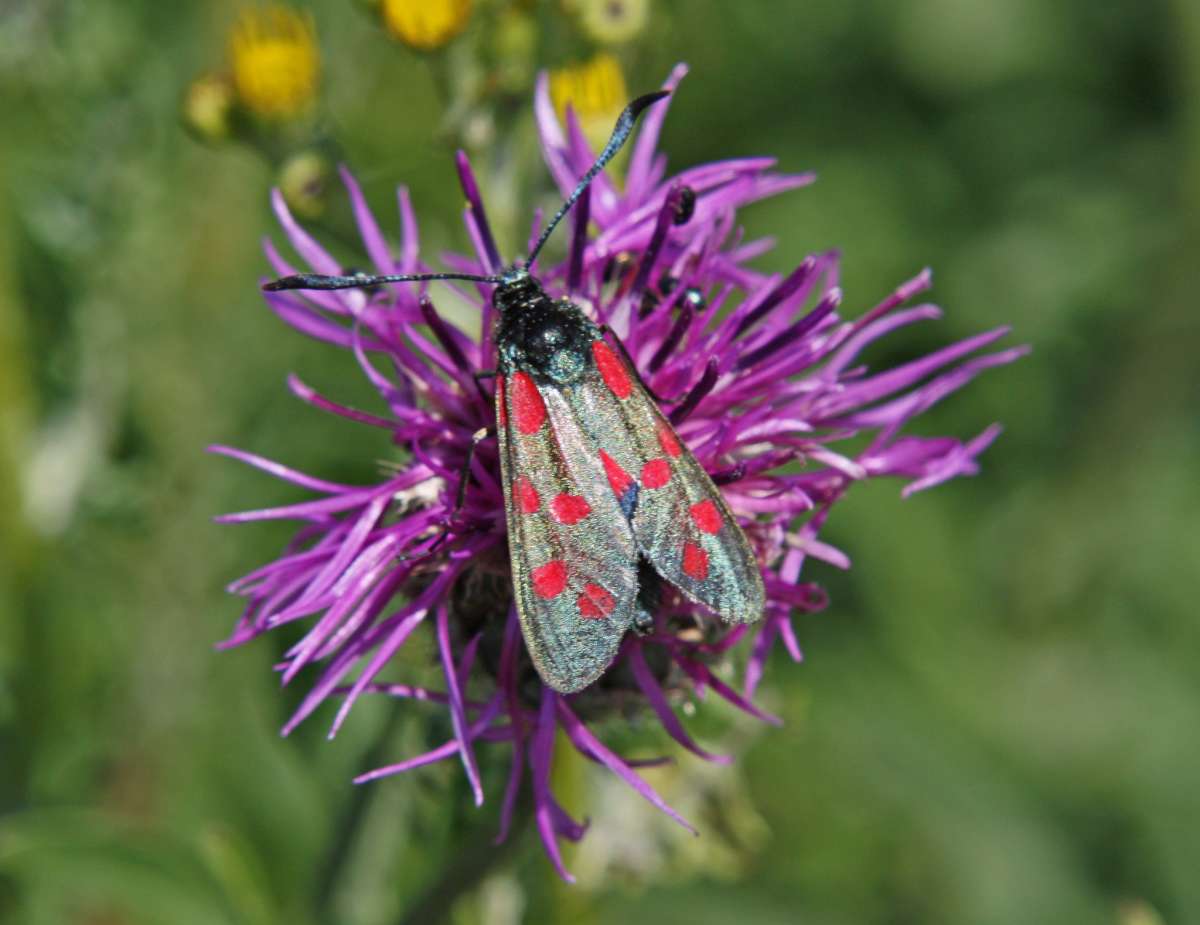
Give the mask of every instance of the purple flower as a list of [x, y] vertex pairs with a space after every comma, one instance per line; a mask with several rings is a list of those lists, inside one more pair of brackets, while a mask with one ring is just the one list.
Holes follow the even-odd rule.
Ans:
[[[277, 626], [303, 620], [307, 631], [278, 666], [285, 684], [312, 664], [320, 675], [283, 731], [288, 732], [330, 697], [339, 702], [331, 736], [364, 693], [429, 701], [447, 708], [454, 735], [435, 749], [360, 776], [363, 782], [458, 756], [479, 804], [485, 799], [475, 751], [486, 745], [506, 746], [512, 764], [501, 804], [498, 841], [509, 831], [522, 782], [529, 776], [534, 817], [547, 853], [565, 879], [558, 839], [581, 839], [584, 831], [550, 791], [552, 748], [558, 730], [582, 755], [610, 769], [660, 810], [690, 829], [626, 760], [604, 745], [588, 723], [640, 702], [682, 747], [709, 761], [726, 762], [694, 742], [670, 704], [681, 697], [712, 695], [761, 720], [779, 722], [752, 703], [768, 656], [779, 643], [795, 661], [802, 658], [791, 617], [824, 608], [825, 592], [800, 576], [807, 557], [848, 569], [849, 557], [819, 538], [835, 502], [856, 482], [883, 475], [903, 478], [905, 495], [977, 470], [976, 458], [1000, 433], [996, 424], [969, 441], [904, 435], [905, 423], [985, 369], [1014, 361], [1024, 348], [980, 353], [1008, 331], [993, 329], [893, 369], [874, 371], [862, 359], [867, 347], [896, 328], [940, 316], [934, 305], [904, 306], [931, 283], [926, 270], [853, 319], [841, 318], [837, 253], [810, 254], [786, 277], [764, 275], [746, 266], [770, 241], [743, 241], [736, 219], [739, 206], [811, 183], [812, 176], [775, 174], [770, 158], [747, 158], [703, 165], [670, 177], [656, 144], [667, 106], [648, 111], [633, 147], [623, 192], [602, 173], [574, 210], [565, 261], [536, 269], [551, 296], [568, 295], [616, 330], [652, 391], [675, 401], [667, 409], [681, 436], [720, 485], [760, 556], [768, 600], [761, 623], [726, 628], [665, 586], [650, 634], [628, 636], [616, 662], [599, 682], [577, 695], [563, 696], [542, 685], [525, 654], [512, 601], [498, 460], [493, 440], [480, 444], [463, 506], [455, 511], [460, 474], [475, 431], [495, 424], [491, 390], [472, 374], [493, 367], [491, 286], [459, 287], [459, 294], [480, 311], [481, 342], [442, 318], [422, 285], [400, 284], [377, 289], [267, 293], [270, 308], [305, 334], [347, 348], [383, 400], [381, 413], [351, 409], [290, 378], [292, 393], [313, 406], [382, 430], [404, 459], [373, 485], [330, 483], [238, 449], [212, 447], [315, 493], [313, 501], [223, 516], [224, 523], [289, 518], [302, 524], [279, 558], [231, 584], [248, 603], [227, 645], [239, 645]], [[422, 262], [409, 192], [399, 189], [401, 247], [391, 249], [349, 171], [342, 171], [367, 256], [380, 274], [411, 274], [443, 269], [485, 275], [502, 267], [471, 168], [460, 152], [457, 165], [468, 204], [463, 217], [475, 254]], [[544, 158], [563, 196], [594, 160], [576, 121], [560, 127], [542, 77], [534, 103]], [[438, 689], [382, 680], [381, 673], [416, 632], [433, 632], [443, 681]], [[343, 268], [293, 220], [278, 192], [273, 205], [293, 247], [311, 271], [337, 275]], [[743, 642], [749, 650], [740, 684], [726, 680], [728, 654]], [[267, 256], [280, 276], [298, 272], [268, 243]], [[695, 195], [694, 215], [678, 223], [687, 190]], [[665, 85], [673, 89], [686, 71], [679, 65]]]

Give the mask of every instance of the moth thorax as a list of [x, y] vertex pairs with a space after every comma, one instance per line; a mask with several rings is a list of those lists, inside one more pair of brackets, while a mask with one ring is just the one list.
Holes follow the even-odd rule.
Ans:
[[503, 368], [524, 370], [540, 379], [563, 385], [577, 381], [588, 369], [591, 342], [598, 336], [594, 326], [583, 315], [578, 306], [565, 299], [554, 301], [542, 295], [509, 310], [503, 317], [497, 339]]
[[543, 375], [555, 382], [565, 384], [577, 380], [586, 370], [588, 338], [586, 333], [572, 316], [572, 310], [541, 313], [526, 329], [526, 351], [529, 362]]
[[521, 310], [546, 298], [545, 294], [538, 280], [525, 271], [514, 271], [506, 275], [494, 291], [493, 300], [495, 308], [503, 314]]

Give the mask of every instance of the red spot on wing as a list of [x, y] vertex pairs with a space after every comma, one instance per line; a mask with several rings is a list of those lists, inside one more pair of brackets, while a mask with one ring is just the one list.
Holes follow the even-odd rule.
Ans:
[[495, 388], [496, 411], [498, 427], [506, 427], [508, 423], [508, 413], [506, 405], [506, 400], [505, 379], [497, 376]]
[[691, 518], [698, 528], [705, 533], [714, 534], [719, 532], [723, 524], [723, 517], [713, 500], [709, 499], [691, 506], [690, 510]]
[[604, 341], [596, 340], [592, 345], [594, 359], [604, 381], [610, 390], [620, 399], [628, 398], [632, 392], [633, 384], [628, 372], [621, 361]]
[[540, 509], [540, 498], [535, 488], [528, 478], [522, 475], [517, 477], [515, 487], [515, 493], [519, 510], [525, 514], [534, 514]]
[[607, 452], [600, 450], [599, 454], [612, 490], [618, 499], [622, 498], [634, 482], [631, 476], [617, 464]]
[[577, 599], [577, 606], [581, 616], [588, 619], [598, 619], [606, 617], [611, 613], [615, 606], [615, 598], [605, 588], [593, 583], [588, 583]]
[[677, 457], [681, 455], [682, 449], [678, 440], [670, 428], [665, 423], [659, 426], [658, 434], [658, 438], [660, 445], [665, 453], [671, 457]]
[[709, 562], [707, 553], [697, 544], [687, 541], [684, 545], [682, 567], [684, 573], [696, 580], [703, 580], [708, 576]]
[[523, 434], [529, 435], [537, 432], [546, 420], [547, 414], [545, 406], [536, 386], [529, 374], [522, 371], [514, 374], [511, 379], [512, 393], [511, 397], [512, 409], [518, 430]]
[[650, 489], [655, 489], [663, 487], [671, 480], [671, 469], [668, 460], [660, 457], [647, 461], [641, 470], [641, 482], [644, 487]]
[[562, 592], [566, 588], [567, 574], [565, 561], [555, 559], [548, 562], [532, 571], [531, 578], [535, 593], [544, 599], [552, 599]]
[[584, 519], [591, 512], [591, 508], [587, 501], [581, 496], [563, 493], [556, 496], [551, 503], [551, 510], [555, 520], [565, 525], [573, 525]]

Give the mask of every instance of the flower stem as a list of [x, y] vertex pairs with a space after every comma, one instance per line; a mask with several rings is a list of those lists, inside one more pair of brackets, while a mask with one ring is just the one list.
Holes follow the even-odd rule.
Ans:
[[[337, 888], [342, 879], [343, 871], [352, 854], [361, 828], [368, 814], [367, 810], [378, 788], [370, 786], [358, 786], [353, 788], [336, 822], [328, 848], [317, 870], [314, 905], [318, 921], [333, 923], [340, 921], [333, 908]], [[364, 756], [363, 767], [377, 767], [385, 762], [388, 747], [398, 727], [404, 704], [398, 702], [389, 713], [374, 742]]]
[[[462, 838], [462, 849], [450, 859], [437, 878], [398, 919], [397, 925], [436, 925], [448, 921], [454, 905], [460, 898], [478, 886], [491, 871], [507, 858], [511, 857], [512, 852], [494, 844], [495, 826], [494, 820], [490, 818], [485, 822], [475, 826]], [[510, 839], [522, 839], [529, 816], [527, 799], [523, 798], [517, 804]]]

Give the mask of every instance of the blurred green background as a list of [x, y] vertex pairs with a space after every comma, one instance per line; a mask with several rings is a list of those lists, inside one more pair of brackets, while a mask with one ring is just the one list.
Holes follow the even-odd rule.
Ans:
[[[427, 742], [426, 710], [364, 703], [335, 742], [324, 741], [325, 714], [285, 741], [277, 733], [299, 692], [278, 690], [270, 666], [287, 640], [270, 638], [226, 654], [213, 651], [239, 611], [223, 583], [276, 554], [289, 526], [216, 527], [213, 513], [298, 499], [299, 492], [201, 450], [209, 441], [236, 444], [332, 479], [368, 481], [385, 449], [374, 434], [303, 408], [282, 387], [292, 369], [325, 393], [370, 404], [351, 357], [286, 329], [260, 301], [261, 237], [278, 234], [265, 197], [277, 169], [249, 144], [202, 145], [181, 128], [180, 101], [194, 76], [221, 66], [238, 2], [16, 0], [0, 8], [0, 831], [0, 921], [27, 923], [389, 923], [421, 909], [457, 922], [1151, 923], [1200, 922], [1200, 634], [1195, 617], [1200, 513], [1196, 294], [1200, 285], [1200, 4], [1074, 0], [809, 0], [785, 3], [650, 0], [646, 27], [616, 50], [633, 93], [658, 84], [677, 59], [692, 65], [664, 130], [673, 169], [730, 155], [774, 154], [784, 170], [817, 170], [818, 185], [746, 211], [747, 230], [780, 240], [761, 267], [786, 271], [809, 250], [842, 247], [847, 313], [858, 313], [928, 263], [947, 316], [874, 352], [880, 365], [1007, 321], [1035, 352], [1016, 366], [991, 372], [920, 420], [919, 432], [971, 435], [995, 419], [1007, 425], [981, 474], [901, 502], [897, 483], [861, 485], [831, 518], [826, 535], [855, 559], [850, 573], [809, 565], [833, 593], [830, 611], [797, 623], [807, 663], [774, 662], [765, 697], [788, 725], [764, 732], [733, 722], [719, 733], [745, 754], [736, 769], [705, 768], [688, 757], [650, 778], [687, 811], [699, 802], [700, 840], [670, 829], [595, 770], [564, 784], [569, 809], [593, 818], [593, 835], [567, 857], [582, 884], [562, 887], [527, 831], [496, 855], [476, 848], [494, 833], [496, 802], [469, 809], [457, 763], [354, 790], [351, 775]], [[312, 0], [324, 68], [320, 123], [326, 149], [354, 167], [379, 214], [390, 216], [396, 182], [412, 188], [427, 256], [466, 245], [442, 99], [469, 55], [494, 53], [498, 4], [479, 4], [463, 38], [434, 59], [392, 41], [360, 3]], [[476, 132], [483, 183], [518, 162], [521, 180], [483, 188], [501, 215], [501, 250], [510, 254], [546, 181], [530, 138], [526, 88], [497, 105], [496, 142]], [[556, 67], [590, 49], [575, 20], [555, 4], [522, 5], [536, 26], [527, 65]], [[344, 206], [331, 205], [323, 226], [344, 227]]]

